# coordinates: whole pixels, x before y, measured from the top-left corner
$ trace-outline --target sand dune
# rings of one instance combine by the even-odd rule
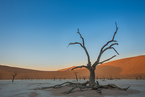
[[[107,77],[127,79],[135,79],[136,77],[141,75],[143,79],[144,77],[145,79],[145,55],[141,55],[143,56],[139,56],[127,58],[122,59],[108,62],[103,64],[96,67],[96,72],[95,70],[96,76],[96,78],[107,78]],[[42,71],[27,69],[20,68],[7,66],[1,65],[0,66],[0,79],[10,79],[12,78],[11,73],[12,75],[14,71],[18,73],[18,76],[17,74],[16,79],[53,79],[55,77],[57,79],[61,78],[62,79],[68,79],[75,78],[74,71],[71,71],[71,70],[74,66],[69,68],[65,68],[57,71]],[[76,74],[81,78],[84,77],[89,78],[89,71],[87,69],[83,68],[82,69],[78,69],[74,70],[79,73]]]

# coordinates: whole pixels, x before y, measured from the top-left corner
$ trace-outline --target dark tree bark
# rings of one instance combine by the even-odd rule
[[[81,40],[82,38],[82,43],[79,42],[69,43],[68,47],[70,45],[79,44],[84,50],[87,56],[87,58],[88,62],[86,66],[85,65],[81,66],[78,66],[71,69],[73,70],[77,68],[81,68],[84,67],[88,69],[90,72],[89,84],[90,86],[95,85],[95,70],[97,65],[102,64],[107,61],[111,60],[113,58],[117,56],[115,55],[105,60],[100,62],[100,59],[103,53],[108,50],[111,49],[113,49],[119,56],[119,54],[115,48],[112,46],[117,45],[118,45],[117,41],[115,40],[114,39],[116,34],[118,30],[118,28],[116,22],[115,23],[116,27],[116,31],[115,31],[113,36],[111,40],[106,43],[101,49],[99,54],[95,62],[93,63],[95,64],[91,64],[90,59],[89,53],[88,52],[85,46],[85,44],[84,39],[79,31],[79,28],[77,33],[80,35]]]
[[[14,82],[14,78],[16,77],[17,73],[15,71],[13,75],[12,73],[12,82]]]
[[[89,70],[90,72],[89,85],[91,86],[95,85],[95,70]]]
[[[74,72],[76,79],[76,81],[78,81],[77,72]]]
[[[105,89],[110,89],[114,88],[125,91],[131,86],[129,86],[126,88],[121,88],[114,84],[102,85],[100,85],[98,81],[97,81],[95,86],[90,86],[86,85],[89,84],[89,81],[82,83],[65,82],[64,83],[52,86],[39,88],[33,89],[36,90],[42,90],[52,88],[56,88],[54,89],[59,88],[66,86],[68,86],[73,87],[71,89],[66,91],[67,92],[63,92],[64,94],[68,94],[73,92],[73,90],[76,90],[74,89],[79,88],[81,92],[83,91],[87,91],[89,87],[90,88],[93,90],[96,90],[97,93],[102,94],[102,91],[100,90]]]

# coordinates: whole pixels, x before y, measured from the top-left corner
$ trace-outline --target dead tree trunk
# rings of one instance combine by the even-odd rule
[[[87,65],[79,66],[72,68],[72,70],[77,69],[75,68],[80,68],[84,67],[88,69],[90,72],[90,76],[89,81],[90,83],[89,84],[90,86],[95,85],[95,70],[97,65],[102,64],[107,61],[111,60],[113,58],[117,56],[115,55],[105,60],[100,62],[100,59],[103,53],[109,49],[113,49],[119,56],[119,54],[113,46],[115,45],[119,45],[118,44],[116,40],[114,40],[116,34],[118,30],[117,24],[115,22],[116,28],[116,30],[114,34],[112,39],[105,44],[101,49],[97,59],[94,63],[95,64],[91,64],[90,59],[89,53],[88,52],[85,46],[84,38],[82,36],[79,31],[79,28],[77,33],[80,35],[81,40],[82,38],[82,43],[79,42],[69,43],[68,47],[70,45],[79,44],[84,50],[87,56],[88,61]]]
[[[12,73],[12,82],[14,82],[14,78],[16,77],[17,73],[15,71],[13,75]]]
[[[95,85],[95,70],[89,70],[90,72],[89,84],[90,86]]]
[[[76,81],[78,81],[77,72],[74,72],[76,79]]]

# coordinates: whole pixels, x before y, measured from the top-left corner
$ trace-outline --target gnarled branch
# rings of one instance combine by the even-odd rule
[[[12,82],[14,82],[14,78],[16,77],[17,73],[15,71],[14,74],[11,74],[13,78],[12,77]]]
[[[99,64],[103,64],[105,62],[110,60],[115,57],[117,56],[115,55],[113,56],[112,57],[105,60],[101,62],[99,62]]]
[[[116,29],[116,30],[113,36],[112,40],[114,40],[116,34],[118,30],[117,23],[115,21]]]
[[[83,44],[79,42],[69,43],[68,47],[70,45],[78,44],[84,49],[88,59],[88,63],[87,66],[91,66],[90,57],[88,52],[85,46],[84,39],[80,33],[78,28],[78,32],[77,32],[80,36],[80,37],[82,40]]]
[[[111,46],[118,45],[118,43],[114,43],[112,44],[108,47],[103,50],[102,53],[109,49],[113,49],[113,47]],[[115,51],[116,53],[116,50]]]
[[[79,68],[83,68],[84,67],[88,69],[88,66],[87,66],[81,65],[83,66],[78,66],[71,69],[72,70]]]
[[[14,78],[17,74],[15,71],[14,74],[11,74]]]
[[[100,59],[102,55],[105,51],[109,49],[113,49],[118,55],[119,53],[111,46],[118,45],[118,43],[113,43],[111,42],[116,42],[118,41],[114,40],[116,34],[118,30],[117,23],[115,22],[116,27],[116,31],[114,33],[112,40],[108,41],[101,49],[98,57],[94,64],[91,66],[94,68],[99,64],[103,62],[100,62]],[[112,43],[109,47],[105,47],[109,44]],[[105,61],[103,61],[104,64],[104,62],[108,61],[108,59]],[[112,57],[111,58],[111,59],[115,57],[116,56]],[[109,59],[110,61],[110,58]]]
[[[73,42],[75,43],[68,43],[70,44],[66,47],[69,47],[69,45],[79,44],[82,48],[84,46],[82,44],[78,42]]]
[[[115,48],[113,47],[111,48],[114,50],[119,56],[119,54]]]
[[[84,41],[84,39],[79,31],[79,28],[77,33],[81,36],[80,37],[82,40],[83,46],[85,46]]]

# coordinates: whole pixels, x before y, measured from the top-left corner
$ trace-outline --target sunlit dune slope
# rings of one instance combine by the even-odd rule
[[[59,71],[70,71],[77,66],[73,66],[71,67],[58,70]],[[84,68],[76,68],[75,70],[86,69]]]
[[[127,78],[125,79],[130,78],[135,78],[136,76],[140,76],[140,75],[145,78],[145,55],[140,55],[142,56],[139,56],[127,58],[117,60],[108,62],[100,65],[96,67],[96,72],[95,70],[96,76],[97,77],[101,78],[104,77],[112,77]],[[82,68],[84,69],[80,72],[80,70],[76,70],[79,72],[82,73],[83,76],[84,74],[88,76],[89,76],[88,71],[89,70]],[[67,70],[71,70],[73,68],[67,68]]]
[[[145,79],[145,55],[141,55],[143,56],[139,56],[127,58],[122,59],[108,62],[98,66],[96,68],[95,75],[96,73],[96,78],[105,78],[109,77],[118,78],[131,79],[135,79],[136,77],[141,75],[143,79],[144,77]],[[17,72],[18,76],[17,74],[16,79],[55,79],[53,78],[60,79],[68,79],[75,78],[74,71],[77,72],[77,74],[79,78],[83,78],[84,77],[89,78],[89,71],[86,69],[85,68],[73,70],[73,72],[71,69],[75,67],[75,66],[69,68],[65,68],[57,71],[42,71],[27,69],[25,69],[13,67],[8,66],[0,65],[0,79],[11,79],[12,77],[13,72]]]
[[[102,65],[103,66],[109,66],[120,67],[121,69],[120,75],[121,73],[121,75],[132,74],[136,74],[145,73],[145,55],[141,55],[143,56],[132,57],[130,58],[126,58],[114,61],[108,62]]]
[[[100,76],[98,77],[104,76],[109,77],[111,76],[115,78],[115,77],[124,78],[135,78],[136,76],[140,76],[140,75],[145,78],[145,55],[141,55],[143,56],[138,56],[134,57],[126,58],[118,60],[105,63],[96,67],[96,75]]]

